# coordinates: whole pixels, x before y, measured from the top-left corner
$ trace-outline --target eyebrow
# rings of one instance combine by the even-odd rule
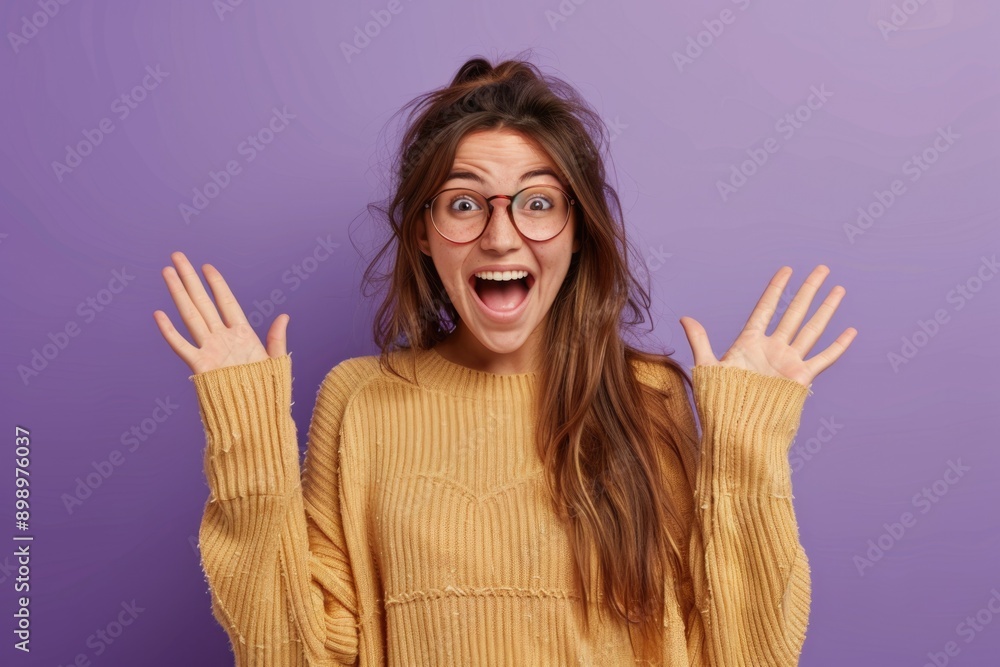
[[[531,178],[539,176],[548,175],[554,177],[557,181],[562,182],[558,175],[552,168],[545,167],[525,172],[519,179],[518,184]],[[457,179],[473,180],[481,184],[485,184],[483,178],[476,174],[467,171],[453,170],[447,177],[446,182]]]

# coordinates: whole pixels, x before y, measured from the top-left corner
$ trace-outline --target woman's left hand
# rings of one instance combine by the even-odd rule
[[[717,365],[741,368],[766,375],[782,377],[796,381],[808,387],[816,377],[835,362],[844,352],[856,336],[857,329],[850,327],[825,349],[808,360],[804,359],[823,332],[846,292],[842,286],[836,285],[800,332],[799,328],[816,293],[830,271],[826,265],[818,265],[796,294],[771,336],[765,334],[792,271],[791,267],[783,266],[778,270],[763,293],[740,335],[721,359],[716,359],[704,327],[691,317],[684,317],[680,319],[694,356],[694,365]]]

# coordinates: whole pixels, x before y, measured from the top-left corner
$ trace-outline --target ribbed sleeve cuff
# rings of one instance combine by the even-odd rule
[[[791,474],[788,459],[789,447],[798,429],[803,406],[810,389],[793,380],[720,365],[699,365],[692,368],[692,381],[695,401],[703,431],[702,465],[711,467],[706,472],[710,477],[714,492],[746,496],[769,495],[791,497]]]
[[[205,471],[208,484],[215,497],[221,500],[260,495],[283,495],[300,483],[299,455],[295,423],[291,416],[291,360],[288,354],[255,362],[229,366],[189,376],[195,385],[202,422],[206,432]]]

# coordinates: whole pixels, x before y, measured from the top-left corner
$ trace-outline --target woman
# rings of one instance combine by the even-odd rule
[[[648,314],[649,294],[632,273],[619,200],[605,179],[606,128],[573,88],[520,60],[491,64],[477,57],[464,64],[449,86],[413,100],[391,200],[383,210],[393,232],[364,275],[371,282],[381,257],[391,256],[386,294],[373,328],[381,354],[344,360],[327,373],[319,389],[300,472],[295,425],[290,415],[291,361],[286,349],[287,314],[276,317],[262,346],[219,271],[203,264],[215,305],[185,255],[175,252],[163,278],[196,345],[185,341],[161,310],[154,315],[165,340],[191,368],[207,438],[205,465],[210,494],[199,533],[214,615],[228,632],[238,665],[623,665],[795,665],[803,644],[810,604],[810,568],[798,538],[787,455],[812,380],[844,352],[857,333],[849,327],[825,350],[805,361],[846,291],[837,285],[801,331],[799,327],[829,269],[821,265],[809,275],[771,335],[765,333],[792,270],[783,266],[773,277],[733,346],[718,360],[703,327],[689,316],[680,320],[695,356],[691,379],[674,359],[626,345],[622,335]],[[702,429],[699,436],[685,385],[691,386]]]

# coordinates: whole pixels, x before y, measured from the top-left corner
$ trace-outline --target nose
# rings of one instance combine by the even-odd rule
[[[500,251],[520,247],[522,239],[514,224],[509,209],[510,199],[504,196],[494,200],[493,208],[485,229],[479,240],[481,246],[485,249],[491,249]]]

